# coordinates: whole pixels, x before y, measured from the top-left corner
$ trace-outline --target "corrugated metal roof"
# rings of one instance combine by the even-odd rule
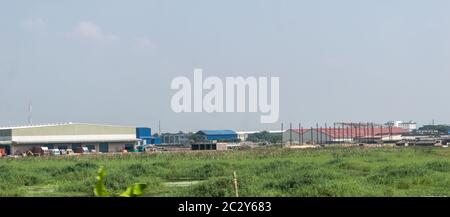
[[[202,134],[210,136],[215,135],[227,135],[234,134],[232,135],[238,134],[235,131],[231,130],[201,130],[198,132],[204,133]]]
[[[27,125],[23,125],[5,126],[0,126],[0,130],[19,129],[28,128],[47,127],[57,126],[74,125],[81,125],[98,126],[102,126],[121,127],[131,127],[129,126],[116,125],[100,124],[82,123],[67,122],[65,123],[55,123],[43,124]]]
[[[302,129],[291,129],[294,131],[298,133],[304,133],[310,130],[309,128],[304,128]]]
[[[397,127],[387,128],[389,127],[377,128],[374,127],[372,132],[372,128],[366,128],[366,130],[363,129],[365,128],[335,128],[337,129],[331,128],[318,128],[320,129],[313,128],[314,131],[317,130],[331,137],[336,138],[336,137],[353,138],[372,137],[391,134],[393,135],[397,135],[410,132],[408,130],[401,128]],[[310,131],[312,129],[308,129],[304,128],[301,133],[306,133]],[[298,133],[302,130],[299,129],[292,129],[292,130]]]
[[[0,126],[0,130],[11,129],[17,129],[30,128],[41,127],[58,126],[74,124],[71,122],[67,122],[69,123],[56,123],[44,124],[26,125],[22,125],[4,126]]]
[[[48,143],[79,143],[102,142],[131,142],[138,141],[134,134],[126,134],[122,135],[74,135],[52,136],[22,136],[14,138],[11,142],[18,144],[25,144]]]
[[[260,133],[264,132],[273,133],[281,133],[284,131],[278,130],[256,130],[252,131],[234,131],[238,134],[247,134]]]
[[[254,134],[262,132],[263,131],[238,131],[235,133],[240,134]]]

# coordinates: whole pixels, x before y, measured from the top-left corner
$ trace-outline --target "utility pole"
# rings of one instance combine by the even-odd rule
[[[303,145],[303,131],[301,123],[299,123],[299,134],[298,138],[299,140],[299,144]]]
[[[329,140],[330,138],[329,143],[330,144],[332,144],[333,143],[334,135],[332,135],[333,130],[332,129],[331,124],[329,127],[329,132],[328,130],[329,134]]]
[[[346,123],[346,137],[347,141],[348,141],[350,137],[349,134],[349,127]]]
[[[364,135],[364,143],[367,143],[367,127],[365,123],[363,123]]]
[[[290,124],[290,135],[289,133],[290,137],[289,142],[289,146],[293,145],[292,144],[292,121]]]
[[[356,127],[357,129],[357,137],[359,143],[361,139],[360,140],[361,135],[360,128],[360,123],[359,121]]]
[[[318,144],[322,144],[323,142],[323,132],[322,131],[323,129],[321,125],[318,131],[320,132],[320,143]]]
[[[380,126],[381,137],[379,138],[381,138],[380,141],[381,145],[383,142],[383,125]]]
[[[319,130],[319,126],[317,122],[316,125],[316,141],[318,144],[319,140],[319,136],[318,132]]]
[[[375,143],[374,128],[374,124],[372,121],[371,126],[371,132],[372,136],[371,134],[372,140],[372,142]]]
[[[29,100],[28,107],[28,115],[27,119],[28,125],[32,125],[32,104],[31,100]]]
[[[392,135],[393,127],[391,126],[389,126],[389,142],[393,141],[392,140]]]
[[[334,121],[333,126],[333,135],[335,142],[337,137],[336,132],[336,124]]]
[[[350,126],[350,142],[353,143],[353,137],[354,139],[353,132],[353,124],[351,121]]]
[[[159,119],[158,124],[158,135],[161,136],[161,122]]]

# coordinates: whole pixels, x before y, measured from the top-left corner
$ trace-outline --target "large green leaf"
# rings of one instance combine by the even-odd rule
[[[137,183],[135,184],[130,186],[121,194],[119,195],[122,197],[134,197],[141,196],[143,194],[143,190],[147,187],[147,185],[143,183]]]
[[[93,191],[94,191],[94,195],[98,197],[102,197],[109,196],[109,192],[108,194],[105,184],[104,186],[104,178],[106,174],[106,173],[103,166],[101,166],[98,171],[96,178],[97,181]]]

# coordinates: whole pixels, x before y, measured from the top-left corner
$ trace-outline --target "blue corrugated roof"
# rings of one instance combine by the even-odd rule
[[[200,130],[199,132],[203,133],[203,134],[208,136],[215,135],[228,135],[232,134],[235,135],[236,133],[235,131],[231,130]]]

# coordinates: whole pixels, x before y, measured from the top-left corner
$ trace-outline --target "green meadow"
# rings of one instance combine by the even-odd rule
[[[95,177],[100,166],[104,166],[106,173],[105,180],[106,188],[112,193],[120,193],[133,183],[146,183],[147,187],[144,192],[144,196],[161,196],[166,197],[187,196],[202,197],[206,196],[221,197],[234,197],[233,180],[233,171],[237,172],[239,196],[300,197],[371,196],[450,196],[450,149],[430,147],[403,147],[369,148],[355,147],[353,148],[327,148],[298,150],[277,148],[261,148],[248,150],[232,151],[167,152],[146,154],[92,155],[69,157],[52,157],[0,158],[0,196],[77,196],[88,197],[93,196],[93,188],[96,182]]]

